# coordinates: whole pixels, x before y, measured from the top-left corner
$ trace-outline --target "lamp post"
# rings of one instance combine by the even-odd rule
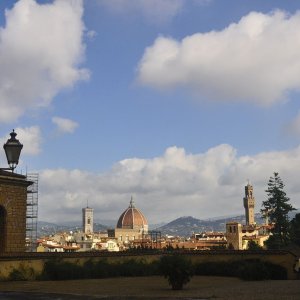
[[[17,134],[16,134],[14,130],[10,133],[11,138],[7,140],[7,141],[3,146],[6,156],[9,167],[10,168],[0,168],[3,170],[10,170],[13,172],[16,167],[18,164],[21,151],[23,147],[23,146],[16,137]]]

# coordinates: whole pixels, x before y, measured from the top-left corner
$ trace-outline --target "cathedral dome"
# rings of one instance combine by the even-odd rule
[[[130,204],[128,208],[121,214],[117,223],[117,228],[126,229],[141,229],[145,231],[149,230],[148,229],[148,223],[145,217],[141,211],[135,207],[133,199],[131,198]]]

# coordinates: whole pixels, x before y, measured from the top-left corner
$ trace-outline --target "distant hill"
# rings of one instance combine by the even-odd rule
[[[48,222],[38,221],[37,228],[37,236],[39,237],[52,235],[56,233],[57,232],[66,232],[82,230],[82,228],[81,224],[74,222],[65,223],[61,224],[50,223]],[[94,231],[97,232],[103,231],[107,229],[109,227],[108,226],[98,223],[94,223]]]
[[[226,228],[226,223],[230,221],[235,221],[244,224],[246,223],[245,216],[243,215],[239,215],[237,216],[230,216],[214,217],[209,219],[203,220],[198,219],[191,216],[181,217],[174,220],[166,224],[162,223],[154,225],[155,224],[149,225],[150,230],[156,230],[161,231],[162,235],[166,235],[181,236],[188,237],[194,232],[198,233],[204,231],[215,231],[224,232]],[[83,230],[82,229],[81,223],[73,222],[65,222],[60,224],[56,224],[47,222],[39,221],[38,224],[38,237],[44,236],[48,236],[57,232],[67,232],[79,230]],[[94,231],[96,232],[103,231],[109,228],[114,228],[116,223],[108,219],[106,224],[104,225],[98,222],[94,223]],[[264,224],[264,219],[262,219],[260,213],[255,214],[255,219],[258,224]],[[295,211],[289,213],[290,219],[294,218],[295,214],[300,213],[299,209]]]
[[[198,233],[205,231],[212,231],[225,232],[226,227],[226,223],[230,221],[235,221],[241,223],[246,223],[244,214],[239,216],[228,217],[221,219],[216,219],[214,218],[206,220],[200,220],[190,216],[185,217],[181,217],[171,222],[160,227],[156,228],[156,230],[161,231],[162,235],[185,236],[185,237],[190,236],[194,232]],[[260,224],[265,221],[260,217],[260,214],[256,214],[255,217],[256,222]]]

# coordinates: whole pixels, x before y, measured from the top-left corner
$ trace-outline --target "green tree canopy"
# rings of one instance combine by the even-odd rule
[[[268,215],[270,222],[274,224],[272,231],[273,236],[266,243],[268,248],[280,248],[288,244],[290,240],[289,231],[289,224],[288,213],[293,210],[295,210],[291,204],[289,204],[290,199],[286,195],[283,182],[279,176],[277,172],[274,172],[274,176],[269,178],[268,187],[266,191],[268,198],[266,201],[263,201],[262,206],[265,208],[261,210],[261,212]]]
[[[253,251],[262,250],[263,248],[258,244],[256,242],[252,240],[250,240],[248,244],[248,249],[249,251]]]
[[[291,226],[291,238],[292,242],[299,246],[300,246],[300,213],[297,213],[294,218],[291,222],[290,224]]]
[[[177,255],[165,255],[160,258],[159,268],[161,273],[164,277],[168,279],[169,284],[171,285],[173,290],[181,290],[183,287],[183,285],[188,283],[193,275],[194,270],[191,261],[184,256],[176,254]]]

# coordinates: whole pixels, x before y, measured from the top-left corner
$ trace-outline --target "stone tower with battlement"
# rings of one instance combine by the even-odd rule
[[[89,234],[93,233],[93,208],[91,208],[87,206],[87,207],[82,209],[83,225],[82,224],[83,230],[83,231],[85,234]]]
[[[246,225],[253,225],[255,224],[254,215],[255,198],[253,195],[253,186],[248,183],[245,187],[245,196],[243,199],[244,204],[246,221]]]

